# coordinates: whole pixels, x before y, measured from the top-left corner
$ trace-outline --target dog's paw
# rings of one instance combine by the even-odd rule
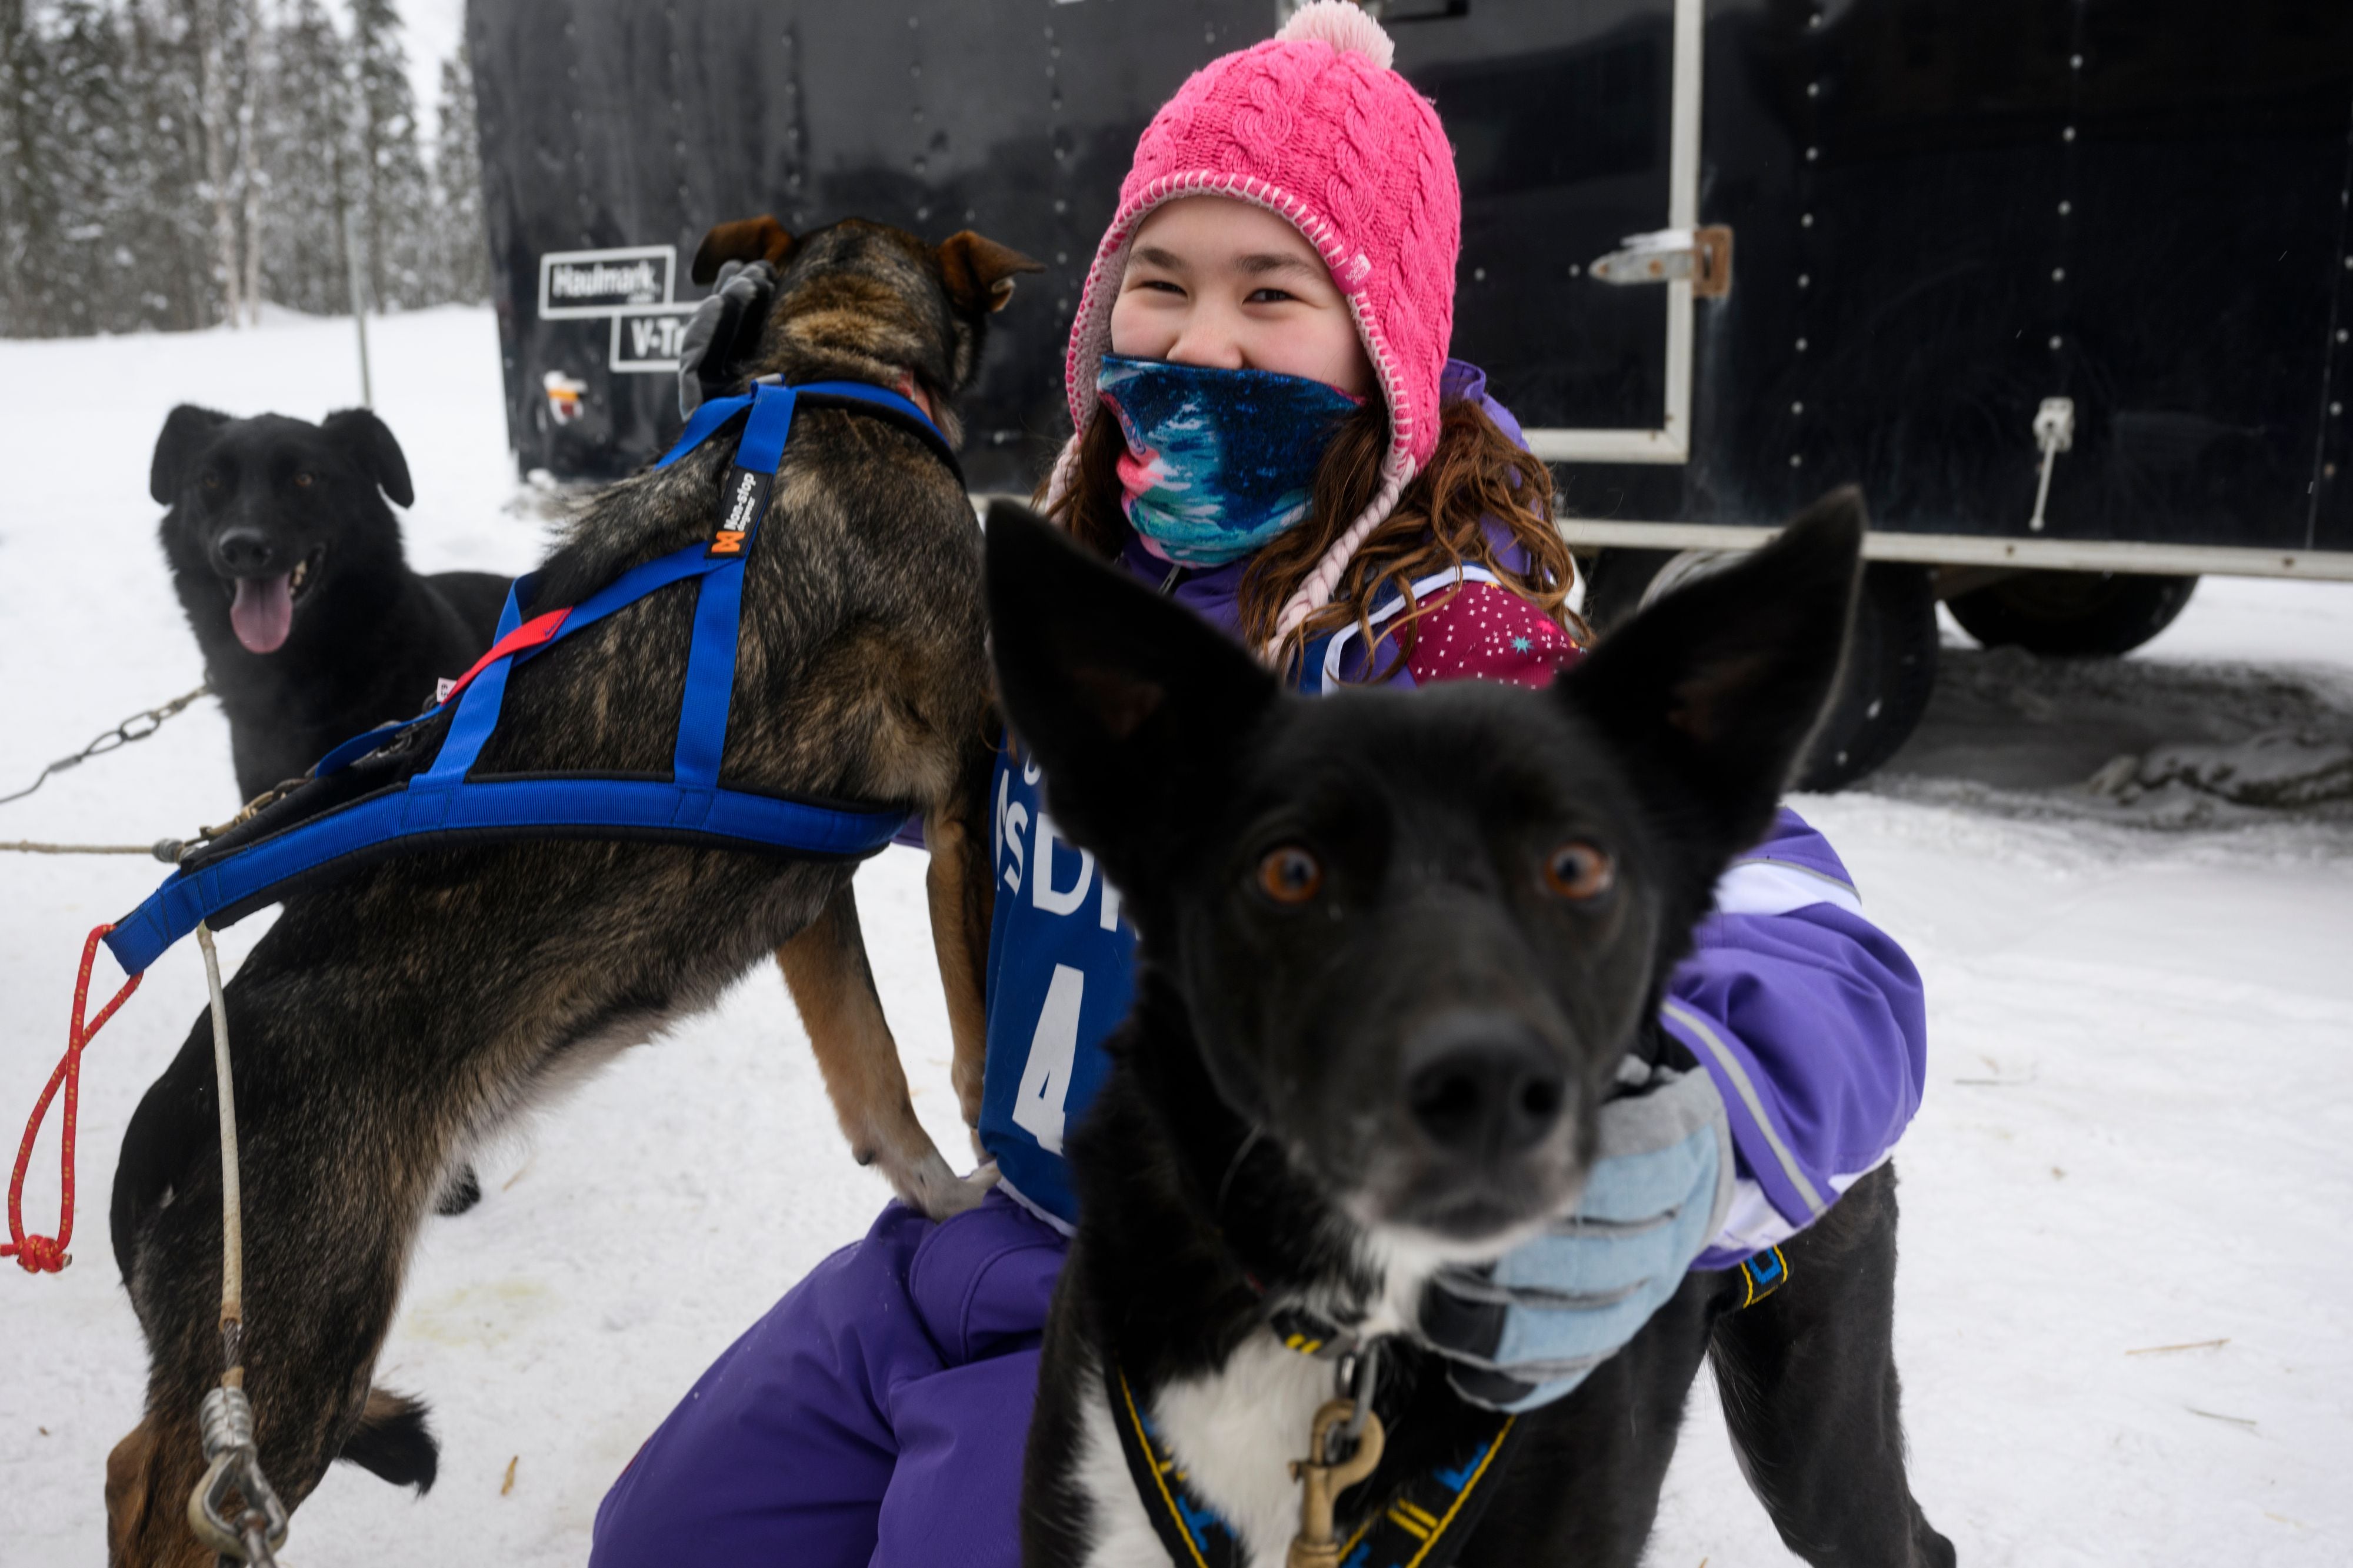
[[[460,1168],[448,1182],[436,1202],[436,1213],[445,1217],[465,1214],[480,1201],[482,1192],[475,1169],[470,1163]]]
[[[998,1173],[995,1163],[991,1163],[977,1169],[971,1175],[955,1180],[944,1194],[940,1206],[926,1209],[933,1218],[943,1220],[977,1206],[997,1184]]]
[[[935,1221],[943,1221],[976,1206],[996,1184],[999,1173],[994,1162],[984,1163],[968,1177],[958,1178],[937,1152],[931,1154],[906,1184],[898,1184],[901,1198]]]
[[[430,1489],[438,1474],[438,1444],[427,1421],[424,1405],[417,1399],[371,1387],[359,1424],[344,1441],[337,1458],[353,1463],[396,1486],[411,1486],[420,1496]]]

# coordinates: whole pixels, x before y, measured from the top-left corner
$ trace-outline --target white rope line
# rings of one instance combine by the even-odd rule
[[[220,1321],[225,1334],[242,1325],[242,1228],[240,1176],[234,1089],[225,997],[213,934],[208,925],[199,921],[195,932],[204,958],[209,989],[221,1142],[223,1228],[223,1278]]]
[[[94,845],[55,843],[30,841],[0,841],[0,852],[11,852],[52,855],[136,855],[165,859],[176,858],[161,855],[159,845]]]
[[[254,1415],[244,1387],[242,1289],[242,1212],[239,1154],[225,995],[213,934],[207,923],[199,922],[195,930],[205,961],[210,1000],[221,1146],[223,1257],[220,1338],[225,1368],[217,1384],[206,1394],[198,1415],[206,1471],[189,1499],[185,1516],[192,1531],[222,1563],[244,1563],[250,1568],[277,1568],[275,1552],[287,1536],[288,1512],[259,1465]],[[227,1512],[232,1494],[241,1500],[236,1515]]]

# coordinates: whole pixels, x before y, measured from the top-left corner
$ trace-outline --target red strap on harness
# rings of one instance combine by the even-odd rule
[[[26,1272],[58,1272],[70,1259],[65,1249],[71,1237],[75,1203],[75,1158],[80,1058],[83,1049],[140,984],[144,975],[133,973],[93,1021],[84,1024],[88,991],[97,947],[113,925],[101,923],[87,938],[76,984],[67,1049],[34,1109],[20,1145],[8,1192],[7,1216],[10,1242],[0,1246],[0,1258],[15,1257]],[[39,1130],[62,1083],[64,1092],[59,1230],[54,1238],[26,1233],[21,1215],[22,1191]]]
[[[543,645],[554,639],[572,609],[567,606],[533,617],[499,640],[466,671],[441,692],[439,700],[445,703],[458,696],[483,670],[500,659],[512,654]]]

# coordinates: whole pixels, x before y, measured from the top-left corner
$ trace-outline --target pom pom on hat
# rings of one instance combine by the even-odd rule
[[[1320,40],[1332,45],[1337,51],[1356,53],[1369,60],[1377,68],[1388,69],[1393,65],[1395,44],[1378,24],[1352,0],[1308,0],[1275,35],[1281,41]]]

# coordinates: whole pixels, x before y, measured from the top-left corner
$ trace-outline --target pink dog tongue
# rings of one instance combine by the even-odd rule
[[[231,613],[233,629],[243,647],[255,654],[267,654],[279,648],[290,635],[291,616],[290,574],[265,579],[237,578]]]

